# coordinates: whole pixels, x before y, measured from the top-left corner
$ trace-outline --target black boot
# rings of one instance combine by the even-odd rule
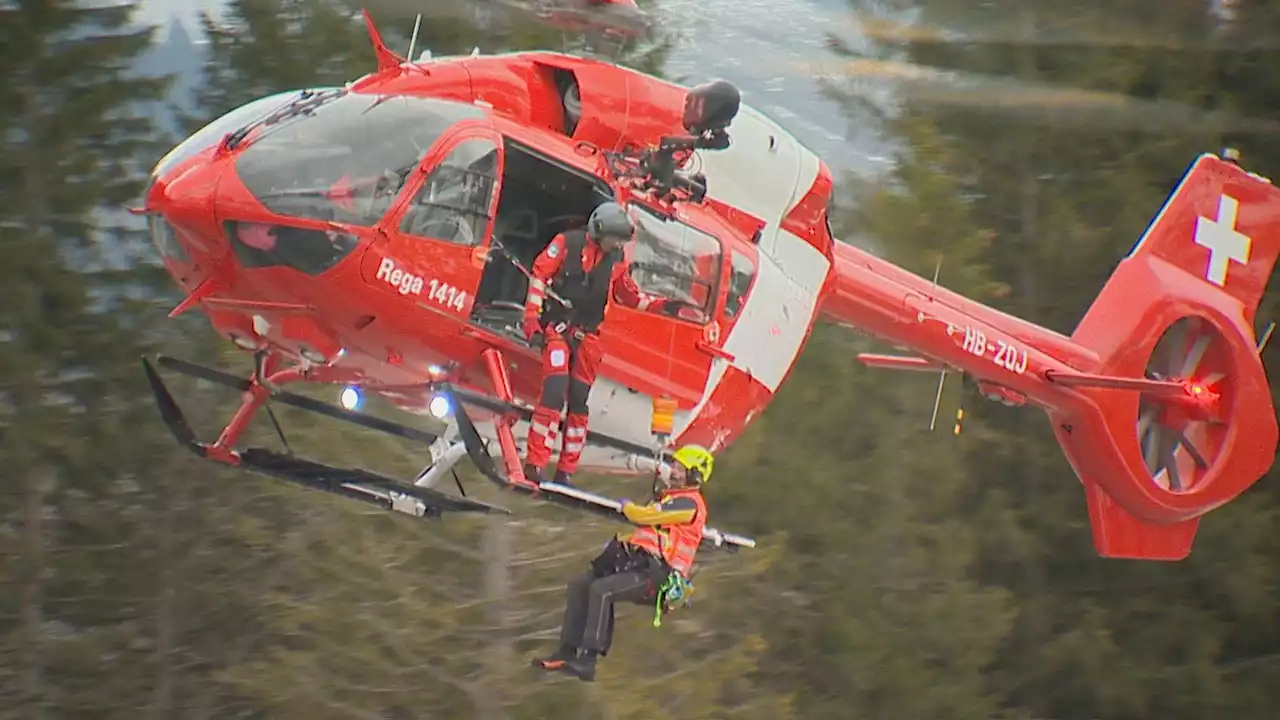
[[[549,656],[535,659],[532,664],[536,667],[547,670],[555,671],[564,669],[567,663],[576,659],[578,653],[576,649],[569,646],[562,646],[556,652]]]
[[[557,470],[553,482],[567,487],[575,487],[571,479],[571,475],[563,471]]]
[[[526,463],[523,468],[523,472],[525,476],[526,480],[536,485],[539,485],[545,481],[542,469],[530,464]]]
[[[597,660],[598,656],[598,652],[587,650],[576,657],[564,663],[561,669],[567,673],[573,675],[586,682],[593,682],[595,678]]]

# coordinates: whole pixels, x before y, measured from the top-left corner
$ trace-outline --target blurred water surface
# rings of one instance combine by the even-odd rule
[[[660,13],[665,26],[680,34],[680,42],[667,67],[669,76],[691,84],[722,76],[741,87],[745,101],[762,110],[796,134],[801,141],[819,153],[836,170],[874,170],[883,167],[874,132],[851,125],[837,103],[822,94],[817,77],[809,67],[832,57],[823,40],[829,32],[849,40],[855,36],[855,26],[845,0],[661,0]]]
[[[738,85],[746,101],[769,115],[796,134],[802,142],[816,151],[836,170],[875,170],[884,167],[873,131],[851,125],[836,103],[822,94],[817,76],[807,67],[832,57],[823,43],[826,32],[849,38],[856,34],[846,0],[659,0],[658,13],[664,25],[680,37],[666,69],[669,76],[687,84],[724,77]],[[145,0],[139,20],[159,24],[166,33],[171,19],[177,18],[199,42],[197,14],[203,9],[219,14],[225,3],[217,0]]]

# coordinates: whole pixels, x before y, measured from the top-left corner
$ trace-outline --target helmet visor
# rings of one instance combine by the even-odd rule
[[[625,246],[625,240],[614,236],[604,236],[599,241],[599,245],[602,250],[607,253],[612,253],[620,251]]]

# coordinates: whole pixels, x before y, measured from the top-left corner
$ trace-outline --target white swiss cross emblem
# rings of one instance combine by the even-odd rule
[[[1205,279],[1219,286],[1225,286],[1227,278],[1230,260],[1247,265],[1250,256],[1252,239],[1235,229],[1239,204],[1238,200],[1224,194],[1220,196],[1216,221],[1202,216],[1198,218],[1193,242],[1209,250],[1210,256],[1205,272]]]

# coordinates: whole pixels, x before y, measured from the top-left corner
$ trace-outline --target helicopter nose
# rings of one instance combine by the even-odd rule
[[[278,105],[295,92],[282,92],[252,101],[215,119],[178,144],[158,161],[152,173],[152,182],[146,193],[148,215],[153,241],[172,269],[182,269],[193,263],[208,265],[228,249],[214,215],[214,197],[218,182],[225,168],[219,161],[216,149],[227,134]]]
[[[221,163],[197,160],[158,174],[147,194],[148,222],[152,240],[165,262],[185,274],[202,267],[211,267],[214,261],[228,249],[221,239],[215,218],[214,207],[217,184],[223,170]]]

